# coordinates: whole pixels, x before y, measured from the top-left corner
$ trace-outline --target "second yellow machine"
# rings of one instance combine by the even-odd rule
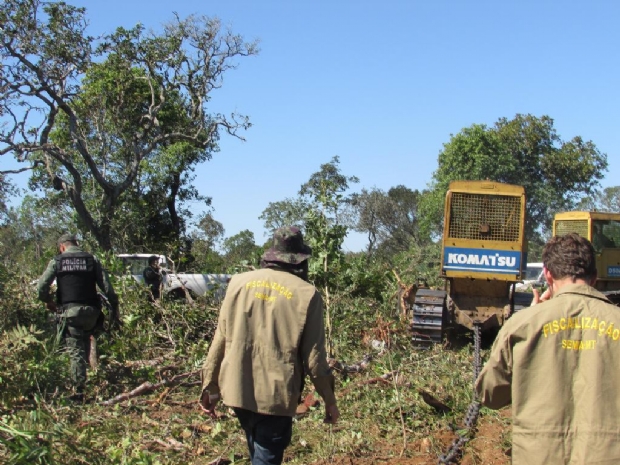
[[[597,279],[595,286],[598,290],[606,294],[609,299],[617,305],[620,304],[620,213],[614,213],[591,211],[571,211],[555,214],[553,225],[553,235],[560,235],[575,232],[589,240],[594,247],[596,254]]]

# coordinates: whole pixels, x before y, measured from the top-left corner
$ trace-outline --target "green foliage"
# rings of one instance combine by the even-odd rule
[[[223,418],[215,422],[205,417],[196,406],[199,391],[197,374],[186,379],[187,383],[157,390],[109,406],[100,403],[147,383],[156,384],[182,373],[196,373],[204,360],[217,323],[218,305],[209,296],[197,299],[193,305],[164,299],[159,307],[148,303],[134,281],[115,277],[115,286],[121,301],[122,331],[98,336],[100,358],[98,370],[90,370],[87,391],[90,402],[77,406],[66,401],[69,359],[39,318],[43,306],[36,303],[34,291],[24,295],[20,305],[23,318],[36,323],[28,327],[14,325],[0,336],[0,372],[3,403],[0,413],[0,463],[75,463],[75,457],[86,457],[94,465],[113,463],[172,465],[210,463],[219,458],[241,463],[248,462],[244,436],[235,419],[222,407]],[[320,426],[324,407],[312,408],[306,417],[295,421],[292,443],[286,453],[286,463],[305,464],[342,455],[374,457],[379,447],[397,457],[405,434],[410,445],[440,430],[449,437],[451,425],[460,423],[471,399],[471,345],[455,351],[437,347],[430,351],[412,351],[407,321],[401,321],[395,305],[396,284],[392,265],[408,280],[431,258],[414,249],[390,266],[375,258],[368,261],[364,254],[346,257],[342,272],[331,275],[332,351],[342,365],[355,365],[369,355],[370,363],[358,373],[336,372],[338,398],[342,414],[341,423],[330,435]],[[420,398],[419,389],[431,392],[453,409],[449,414],[439,415]],[[102,253],[101,260],[110,272],[117,273],[123,268],[115,258]],[[440,443],[430,453],[431,459],[444,452]],[[419,455],[419,448],[408,448],[403,457]],[[7,313],[7,299],[0,300],[0,311]],[[313,391],[308,382],[306,394]],[[375,380],[385,375],[384,383]],[[397,372],[396,378],[386,375]]]
[[[59,338],[47,328],[47,332],[32,325],[28,327],[18,325],[12,329],[3,332],[0,336],[0,405],[5,408],[26,397],[37,393],[53,391],[57,385],[62,385],[63,375],[67,377],[66,358],[59,350]],[[19,370],[14,369],[19,366]]]
[[[590,197],[584,197],[576,208],[580,210],[591,211],[611,212],[615,213],[620,212],[620,186],[606,187],[601,191],[599,191]]]
[[[417,190],[413,191],[405,186],[400,185],[392,188],[387,192],[375,188],[370,190],[362,189],[361,193],[353,195],[351,202],[356,211],[357,221],[354,229],[359,232],[366,233],[369,240],[367,251],[368,256],[375,254],[388,259],[396,253],[408,250],[410,246],[428,241],[428,237],[422,237],[420,230],[420,220],[418,212],[420,199],[423,194]]]
[[[254,234],[249,230],[243,230],[237,234],[228,238],[223,241],[223,248],[226,272],[232,273],[236,272],[245,271],[252,267],[257,268],[260,263],[260,259],[264,251],[264,247],[260,247],[255,244]]]
[[[296,226],[303,229],[305,222],[305,214],[309,207],[306,199],[300,197],[292,199],[287,199],[280,201],[270,202],[258,218],[263,220],[265,229],[271,234],[278,228],[286,226]]]
[[[225,264],[224,257],[216,250],[211,247],[209,242],[195,236],[192,236],[191,243],[191,249],[185,254],[184,258],[186,259],[184,269],[184,271],[192,273],[217,273],[224,272],[225,268]]]
[[[218,243],[222,240],[225,231],[222,223],[216,220],[210,212],[201,215],[199,219],[195,235],[195,238],[203,240],[207,248],[214,249]]]
[[[0,299],[2,299],[6,298],[6,293],[5,284],[8,280],[10,275],[6,267],[1,263],[0,264]]]
[[[36,285],[32,283],[33,279],[32,275],[20,275],[5,269],[0,275],[2,282],[2,289],[0,309],[0,331],[7,331],[12,329],[19,325],[28,327],[32,325],[43,327],[47,325],[49,316],[46,312],[44,305],[36,301]]]
[[[352,297],[360,297],[372,299],[378,302],[384,302],[386,299],[386,292],[389,292],[394,282],[394,277],[389,267],[384,263],[371,258],[370,260],[363,254],[350,255],[345,257],[346,262],[346,266],[343,266],[343,271],[335,276],[338,281],[337,289],[341,292]]]
[[[312,174],[310,178],[300,189],[300,196],[304,199],[308,207],[305,217],[305,240],[313,248],[313,257],[310,261],[310,279],[319,287],[328,288],[335,279],[331,278],[341,272],[344,264],[344,255],[342,251],[342,245],[346,236],[348,228],[339,222],[341,211],[349,200],[345,195],[350,182],[355,183],[359,180],[354,176],[347,177],[339,171],[339,157],[333,157],[331,162],[321,165],[320,171]]]
[[[444,280],[440,278],[441,270],[441,243],[437,242],[422,246],[413,245],[408,251],[396,255],[393,259],[393,265],[395,270],[397,270],[402,281],[406,283],[411,284],[421,281],[432,288],[443,288],[444,284]]]
[[[309,264],[309,275],[312,282],[319,287],[333,287],[336,281],[335,276],[342,272],[345,262],[342,250],[342,244],[346,235],[346,227],[342,225],[334,225],[330,226],[326,221],[326,217],[314,211],[309,211],[306,216],[306,228],[307,228],[305,240],[313,249],[313,256]]]
[[[216,18],[190,16],[184,19],[177,17],[159,32],[148,32],[141,24],[130,29],[120,28],[96,39],[88,35],[85,9],[58,2],[11,0],[0,5],[0,52],[4,70],[0,77],[0,114],[18,115],[0,128],[0,139],[4,145],[3,153],[13,153],[17,160],[33,168],[30,187],[40,189],[75,214],[74,222],[85,236],[87,232],[104,251],[139,244],[147,248],[160,248],[165,244],[180,241],[190,216],[189,202],[210,200],[199,195],[192,183],[195,166],[208,160],[219,150],[218,142],[222,132],[241,139],[240,132],[251,127],[247,116],[209,114],[207,106],[212,91],[222,86],[223,74],[236,66],[236,58],[258,54],[258,46],[223,28]]]
[[[21,204],[8,213],[9,223],[0,229],[0,260],[10,269],[20,270],[25,273],[35,272],[44,268],[49,260],[56,252],[56,242],[61,233],[75,230],[71,221],[71,215],[65,211],[55,202],[55,198],[38,198],[28,195],[22,199]]]
[[[8,457],[8,463],[16,465],[38,464],[45,465],[54,463],[52,449],[48,438],[51,436],[60,436],[57,431],[42,431],[32,430],[26,431],[17,429],[4,421],[0,420],[0,443],[6,449]]]
[[[6,225],[10,221],[8,217],[9,212],[9,208],[7,202],[11,196],[18,194],[18,190],[14,184],[7,178],[5,174],[0,173],[0,227]]]
[[[421,210],[425,219],[424,228],[435,233],[439,233],[443,216],[443,199],[452,180],[490,180],[525,186],[527,200],[527,236],[531,238],[549,229],[554,212],[573,208],[580,198],[592,194],[607,167],[607,156],[599,151],[593,143],[576,136],[569,141],[563,141],[555,130],[552,119],[547,116],[538,117],[517,114],[514,119],[500,118],[492,128],[475,124],[452,136],[438,157],[438,169],[434,172],[429,194],[424,197]]]
[[[375,189],[353,196],[347,194],[350,184],[358,179],[340,174],[338,156],[325,164],[300,189],[299,198],[272,204],[280,206],[262,217],[270,227],[294,223],[303,226],[305,239],[313,248],[309,275],[325,296],[330,354],[336,359],[337,395],[342,413],[341,424],[328,433],[317,426],[322,420],[322,407],[311,408],[306,417],[295,421],[293,440],[284,460],[292,464],[337,461],[341,455],[369,458],[420,459],[420,441],[429,441],[428,463],[444,452],[441,440],[454,435],[454,425],[460,425],[472,397],[472,345],[468,338],[426,351],[412,350],[409,322],[397,307],[398,280],[409,285],[421,281],[434,288],[445,285],[439,277],[441,245],[429,232],[440,223],[447,183],[454,177],[489,177],[510,183],[523,177],[535,204],[533,214],[539,216],[561,204],[556,198],[541,206],[540,198],[560,192],[560,181],[538,183],[525,177],[556,172],[570,191],[562,201],[566,206],[594,186],[607,161],[592,144],[575,139],[564,144],[554,132],[551,119],[517,115],[514,121],[500,120],[493,129],[475,124],[453,137],[440,156],[440,165],[430,191],[421,193],[399,185],[386,192]],[[197,298],[189,305],[182,294],[176,299],[166,295],[158,305],[147,303],[144,287],[136,284],[113,254],[92,248],[110,273],[121,303],[122,330],[98,336],[99,367],[89,371],[88,404],[78,407],[67,402],[68,358],[31,283],[54,252],[57,234],[79,222],[74,214],[59,228],[52,206],[63,206],[62,198],[51,195],[44,199],[29,199],[19,211],[9,212],[16,222],[0,231],[0,298],[0,463],[73,463],[75,457],[87,457],[91,464],[194,464],[224,461],[247,463],[247,450],[238,424],[223,407],[218,422],[206,418],[195,405],[199,392],[199,372],[216,327],[219,303],[214,294]],[[257,264],[263,251],[249,230],[224,240],[224,227],[207,213],[189,240],[163,235],[156,251],[173,256],[179,268],[195,271],[240,271]],[[140,194],[151,204],[164,205],[165,191],[155,191],[150,182],[166,184],[175,168],[175,158],[191,157],[192,145],[170,144],[157,151],[158,167],[146,162],[140,168],[141,189],[128,189],[124,195],[135,198],[123,205],[128,225],[142,216],[145,227],[163,231],[173,223],[171,211],[140,209]],[[368,253],[343,255],[342,244],[351,225],[352,204],[358,219],[357,226],[373,238]],[[89,98],[113,98],[113,68],[101,67]],[[134,232],[118,232],[119,242],[136,251],[133,241],[156,246],[139,227]],[[614,209],[619,188],[609,188],[599,193],[589,205]],[[136,118],[145,88],[136,82],[130,96],[137,97],[134,107],[123,109],[127,119]],[[440,415],[423,400],[421,390],[431,393],[451,409]],[[155,391],[104,404],[118,395],[151,385],[159,386]],[[542,234],[530,237],[529,260],[534,261],[544,242]],[[184,118],[162,112],[161,116],[172,127]],[[131,40],[132,31],[119,31],[117,39]],[[179,374],[187,375],[182,383],[165,384]],[[358,371],[344,368],[368,360]],[[136,69],[127,75],[144,76],[144,70]],[[507,427],[506,418],[489,418]],[[155,47],[143,53],[157,53]],[[498,439],[507,443],[503,432]]]
[[[551,235],[549,232],[548,237],[537,236],[533,238],[528,241],[528,254],[527,258],[528,262],[542,262],[542,252],[545,244]]]
[[[87,417],[79,424],[75,424],[73,415],[66,415],[67,406],[61,406],[57,409],[40,397],[36,397],[34,407],[28,411],[21,411],[3,416],[0,420],[0,457],[4,459],[3,463],[14,465],[22,465],[37,464],[44,465],[87,462],[94,465],[103,465],[111,463],[135,464],[156,463],[151,454],[139,450],[136,456],[150,458],[151,462],[136,460],[132,457],[124,457],[118,461],[110,462],[110,458],[116,450],[108,451],[103,450],[102,445],[107,441],[102,441],[98,434],[90,424],[93,420]]]
[[[183,258],[183,270],[187,272],[198,273],[215,273],[224,272],[225,268],[224,258],[217,249],[218,244],[220,244],[224,235],[224,228],[222,224],[214,218],[210,211],[199,217],[195,230],[191,233],[189,238],[186,242],[186,248]]]

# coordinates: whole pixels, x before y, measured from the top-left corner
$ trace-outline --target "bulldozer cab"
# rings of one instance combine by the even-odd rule
[[[487,279],[515,282],[521,280],[525,265],[526,242],[524,235],[525,209],[525,195],[523,187],[499,183],[475,181],[457,181],[451,183],[446,196],[443,243],[442,270],[444,277]]]
[[[595,287],[601,291],[620,291],[620,213],[612,213],[588,211],[575,211],[569,212],[557,213],[554,218],[553,235],[563,235],[574,232],[588,239],[593,244],[596,254],[597,281]]]
[[[441,342],[445,331],[461,328],[487,330],[500,327],[516,308],[514,285],[523,279],[526,266],[527,244],[525,236],[526,200],[524,187],[489,181],[453,181],[446,194],[442,243],[441,276],[445,281],[445,290],[417,288],[411,308],[413,339],[415,347],[426,347]]]
[[[483,329],[501,326],[513,310],[509,299],[511,286],[523,279],[526,265],[527,244],[524,233],[526,211],[524,187],[489,181],[456,181],[451,183],[446,195],[442,258],[442,275],[448,281],[450,305],[454,308],[449,314],[455,318],[454,323],[471,329],[474,324],[481,324]]]

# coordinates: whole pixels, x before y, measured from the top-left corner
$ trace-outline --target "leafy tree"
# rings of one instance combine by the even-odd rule
[[[223,246],[224,256],[227,267],[230,271],[235,271],[247,269],[249,267],[254,267],[258,265],[263,252],[263,248],[256,245],[254,235],[250,230],[244,230],[233,236],[223,240]]]
[[[208,247],[212,249],[216,247],[219,242],[223,239],[225,230],[221,222],[217,221],[210,212],[209,212],[202,215],[198,223],[199,237],[204,240]]]
[[[418,207],[421,195],[419,191],[414,191],[402,185],[390,189],[387,193],[375,188],[370,190],[362,189],[362,193],[353,195],[352,203],[357,211],[357,219],[356,230],[367,234],[368,238],[367,257],[378,249],[386,256],[390,256],[396,253],[408,250],[411,245],[421,241],[419,228]]]
[[[322,164],[319,171],[312,174],[309,180],[300,187],[299,195],[308,207],[305,217],[305,227],[307,240],[313,248],[314,259],[310,265],[310,272],[313,279],[318,286],[329,287],[330,274],[338,272],[339,265],[343,263],[342,244],[349,228],[342,221],[351,199],[345,195],[350,183],[360,182],[356,176],[346,176],[341,173],[339,167],[339,157],[335,156],[329,163]]]
[[[404,283],[413,284],[420,281],[429,286],[436,288],[443,288],[445,281],[440,277],[441,271],[441,242],[431,242],[421,246],[417,244],[413,244],[408,250],[397,254],[391,259],[393,268],[398,271],[399,277]]]
[[[187,252],[185,256],[185,270],[200,273],[214,273],[223,272],[224,266],[224,259],[217,249],[218,244],[222,241],[225,231],[222,223],[216,220],[210,211],[200,216],[196,229],[192,231],[187,242]]]
[[[551,231],[546,231],[545,234],[537,235],[532,238],[528,241],[528,250],[527,261],[531,263],[536,262],[542,262],[542,252],[546,243],[551,237]]]
[[[7,178],[6,176],[0,173],[0,225],[6,224],[9,220],[9,207],[7,202],[11,196],[16,194],[18,190]]]
[[[307,230],[308,213],[317,208],[327,215],[327,222],[353,226],[353,219],[352,196],[343,195],[349,189],[349,183],[356,183],[360,181],[354,176],[348,177],[340,173],[338,166],[340,157],[334,156],[330,162],[322,165],[319,171],[311,175],[310,179],[302,185],[297,197],[269,203],[267,207],[258,218],[264,221],[264,226],[267,231],[272,233],[277,229],[284,226],[296,226]],[[322,204],[318,199],[323,196],[326,191],[335,196],[331,205]]]
[[[384,207],[390,208],[389,201],[387,201],[385,192],[376,188],[369,190],[363,188],[360,194],[353,194],[352,199],[352,204],[357,212],[357,222],[354,229],[361,233],[366,233],[368,241],[367,250],[367,256],[369,257],[376,247],[376,245],[380,240],[383,225],[381,219],[381,212]]]
[[[0,76],[0,112],[7,123],[0,129],[0,155],[11,154],[34,169],[31,186],[58,190],[75,210],[82,228],[93,236],[102,249],[110,250],[119,226],[133,225],[143,236],[157,234],[169,240],[178,238],[184,228],[183,217],[188,211],[178,211],[179,203],[199,198],[191,185],[191,174],[196,165],[210,159],[218,149],[218,142],[222,132],[240,138],[239,131],[251,127],[248,118],[238,115],[208,114],[207,107],[212,91],[221,87],[225,73],[236,66],[235,58],[257,54],[257,46],[222,28],[218,19],[193,16],[183,19],[176,17],[159,34],[147,33],[140,24],[131,29],[120,28],[97,39],[87,35],[85,11],[62,2],[43,2],[39,0],[8,0],[0,6],[0,52],[3,64]]]
[[[298,198],[269,204],[260,217],[264,220],[266,229],[271,230],[284,225],[297,225],[303,229],[305,241],[313,248],[313,258],[309,263],[309,277],[314,284],[323,290],[326,300],[328,332],[331,333],[330,310],[330,289],[336,286],[338,276],[346,267],[342,245],[351,223],[351,196],[346,194],[350,184],[359,182],[357,177],[343,175],[339,168],[339,156],[334,156],[331,161],[320,166],[320,170],[312,174],[307,182],[301,186]]]
[[[421,208],[425,221],[424,228],[439,233],[443,214],[443,200],[451,180],[481,180],[486,179],[525,186],[527,200],[527,236],[532,237],[550,227],[554,212],[573,208],[581,197],[592,194],[607,168],[607,157],[597,149],[593,142],[584,140],[577,135],[567,142],[562,140],[555,130],[552,119],[548,116],[538,117],[517,114],[512,121],[501,117],[491,129],[483,125],[473,125],[452,136],[439,155],[437,169],[433,175],[429,193],[425,195]]]
[[[288,225],[298,226],[305,231],[305,239],[313,248],[313,259],[310,264],[310,276],[317,286],[325,286],[338,266],[343,260],[342,244],[352,222],[354,197],[346,194],[350,183],[360,182],[357,177],[343,175],[339,168],[339,156],[334,156],[331,161],[320,166],[320,170],[312,174],[307,182],[302,185],[297,198],[270,203],[259,218],[263,220],[267,230],[271,232],[280,227]]]
[[[270,202],[265,210],[260,214],[259,219],[263,220],[265,229],[272,233],[278,228],[286,226],[294,226],[303,227],[305,221],[304,217],[308,209],[308,205],[305,199],[299,197],[292,199],[289,198],[281,201]]]
[[[328,351],[332,353],[331,292],[334,288],[339,274],[345,270],[345,258],[342,249],[342,245],[347,234],[348,227],[340,222],[344,212],[351,199],[345,195],[350,183],[360,182],[356,176],[346,176],[341,173],[339,167],[339,157],[335,156],[329,163],[322,164],[319,171],[311,175],[310,179],[302,185],[299,194],[307,203],[309,207],[305,217],[305,236],[308,243],[313,249],[313,259],[309,264],[309,277],[319,287],[323,289],[327,314],[326,318],[328,334]]]
[[[191,273],[223,273],[225,269],[225,261],[223,256],[217,250],[210,247],[208,242],[201,238],[195,231],[190,234],[191,247],[185,255],[184,266],[184,270]]]
[[[45,198],[39,198],[28,195],[23,198],[21,205],[10,210],[7,215],[8,220],[6,225],[0,229],[0,259],[9,267],[31,273],[41,273],[45,263],[56,251],[56,242],[61,233],[74,230],[70,213],[52,202],[53,199]]]
[[[620,213],[620,186],[606,187],[601,191],[599,191],[590,197],[585,197],[579,204],[577,208],[581,210],[591,211],[612,212]]]

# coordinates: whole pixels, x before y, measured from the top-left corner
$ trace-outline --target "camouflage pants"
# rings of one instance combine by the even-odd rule
[[[94,333],[99,319],[102,314],[101,310],[95,307],[89,306],[65,306],[61,315],[61,321],[60,330],[64,338],[70,357],[70,369],[72,382],[76,391],[83,392],[86,382],[86,375],[91,342],[91,337]]]

